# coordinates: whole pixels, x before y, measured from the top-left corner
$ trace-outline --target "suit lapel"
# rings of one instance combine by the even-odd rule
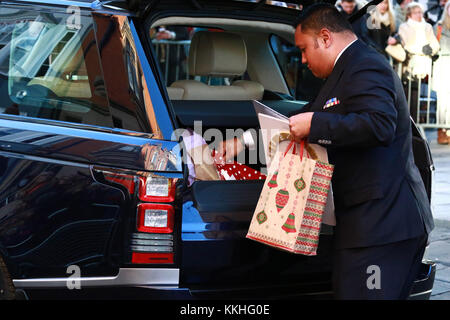
[[[348,47],[342,54],[334,67],[332,72],[322,87],[317,97],[314,101],[311,111],[322,111],[324,103],[329,97],[329,95],[339,82],[340,79],[350,58],[354,53],[360,45],[359,40],[356,40],[353,44]]]

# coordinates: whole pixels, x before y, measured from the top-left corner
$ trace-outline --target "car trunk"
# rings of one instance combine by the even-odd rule
[[[295,288],[299,295],[303,288],[304,292],[319,291],[327,290],[329,285],[330,259],[330,251],[332,230],[326,226],[322,229],[318,254],[314,257],[301,256],[279,250],[245,238],[263,185],[264,181],[255,180],[253,181],[195,181],[183,198],[182,232],[182,265],[180,282],[188,287],[195,293],[204,293],[225,291],[229,288],[238,289],[245,291],[255,290],[259,287],[269,288],[274,287],[283,287],[287,290]],[[272,292],[258,292],[266,296]]]
[[[180,286],[188,287],[195,296],[212,296],[216,294],[223,298],[228,293],[233,293],[232,298],[240,297],[235,291],[241,291],[247,298],[250,291],[253,297],[269,297],[276,298],[276,294],[298,296],[331,292],[331,255],[333,227],[322,225],[317,256],[308,257],[285,252],[248,239],[245,237],[263,186],[263,181],[195,181],[182,195],[181,257],[180,262]],[[149,26],[152,21],[170,16],[209,17],[236,17],[284,23],[292,22],[298,15],[298,11],[234,1],[173,1],[158,2],[147,12],[150,16],[146,18]],[[209,128],[218,128],[222,130],[234,128],[248,129],[258,127],[258,121],[250,101],[214,101],[215,108],[209,108],[210,101],[171,101],[172,109],[180,128],[194,127],[193,122],[198,119],[203,121],[202,133]],[[304,102],[278,100],[265,103],[284,114],[300,107]],[[421,163],[422,167],[426,167],[429,163]]]

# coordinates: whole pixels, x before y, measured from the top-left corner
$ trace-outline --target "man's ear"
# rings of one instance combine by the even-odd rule
[[[322,28],[319,32],[318,39],[319,37],[321,41],[325,47],[326,48],[328,48],[332,45],[333,39],[331,31],[326,28]]]

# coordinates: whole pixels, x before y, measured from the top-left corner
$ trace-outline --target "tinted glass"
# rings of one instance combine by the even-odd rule
[[[130,130],[154,133],[156,139],[161,136],[154,110],[154,106],[151,100],[148,87],[137,52],[134,40],[127,17],[123,16],[112,15],[94,14],[94,19],[97,29],[97,39],[99,43],[99,49],[106,88],[107,88],[113,122],[115,126]]]
[[[160,133],[147,87],[126,16],[93,15],[75,10],[47,12],[26,10],[12,6],[1,6],[0,11],[0,112],[2,113],[125,129],[141,132],[154,132],[156,139]]]
[[[48,12],[30,11],[12,7],[0,7],[0,100],[0,112],[10,114],[112,127],[113,125],[103,84],[103,76],[100,65],[92,20],[89,16],[78,15],[74,20],[73,13],[59,12]]]

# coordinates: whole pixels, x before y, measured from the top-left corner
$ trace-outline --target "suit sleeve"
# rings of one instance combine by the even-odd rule
[[[311,143],[326,144],[327,147],[361,147],[388,146],[393,140],[395,135],[397,118],[397,110],[395,106],[396,97],[394,84],[393,73],[385,66],[374,60],[360,63],[349,72],[344,84],[344,91],[340,98],[342,106],[346,111],[342,114],[327,112],[315,112],[312,119],[310,133],[308,139]]]
[[[298,114],[302,113],[309,112],[311,111],[312,103],[313,102],[310,102],[306,104],[301,108],[297,110],[289,112],[288,115],[288,117],[291,117]]]

